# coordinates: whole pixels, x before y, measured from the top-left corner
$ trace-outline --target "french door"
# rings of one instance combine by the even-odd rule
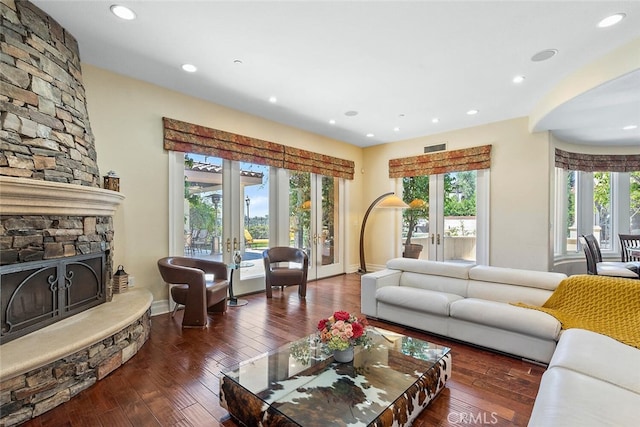
[[[241,294],[264,289],[264,270],[262,258],[262,250],[269,246],[269,167],[253,164],[194,154],[174,153],[172,163],[177,170],[181,167],[182,173],[172,172],[172,176],[181,176],[180,180],[183,184],[182,195],[182,204],[170,203],[175,208],[175,204],[183,208],[181,214],[173,216],[183,218],[184,238],[181,246],[177,241],[172,246],[172,252],[185,256],[231,263],[236,253],[242,257],[243,267],[235,271],[230,270],[228,274],[234,274],[234,294]],[[177,194],[177,190],[172,190],[172,194]],[[171,224],[178,224],[174,219]]]
[[[303,248],[309,256],[310,264],[308,278],[312,279],[344,273],[343,254],[344,223],[341,208],[344,204],[344,179],[299,172],[201,155],[170,152],[170,195],[169,199],[170,221],[170,254],[217,260],[230,264],[235,253],[239,252],[246,266],[234,272],[234,295],[264,290],[264,270],[261,251],[271,246],[291,246]]]
[[[309,257],[310,266],[308,276],[311,279],[340,274],[344,271],[342,251],[343,246],[342,239],[343,234],[340,207],[344,205],[344,196],[343,183],[341,179],[305,172],[289,171],[289,217],[290,245],[305,250]]]
[[[269,211],[269,167],[245,162],[223,160],[223,198],[224,202],[223,217],[223,260],[229,264],[237,253],[242,257],[243,267],[229,274],[236,274],[234,281],[234,293],[241,294],[264,289],[264,267],[262,255],[263,250],[269,247],[269,223],[268,219]]]
[[[429,216],[434,219],[430,230],[428,243],[429,247],[429,259],[440,261],[446,261],[485,264],[489,264],[488,235],[489,181],[489,170],[478,170],[476,171],[452,172],[430,176],[430,195]]]
[[[428,184],[423,178],[424,194],[414,187],[419,180],[413,180],[413,187],[409,187],[405,179],[405,192],[409,189],[428,203],[428,218],[420,220],[414,220],[411,243],[423,245],[423,249],[418,258],[439,261],[467,262],[488,264],[488,184],[489,170],[453,172],[428,176]],[[417,207],[416,203],[405,199],[406,203]]]

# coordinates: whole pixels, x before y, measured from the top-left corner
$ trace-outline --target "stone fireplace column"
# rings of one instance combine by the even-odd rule
[[[0,0],[0,46],[2,57],[0,64],[0,176],[0,250],[0,265],[59,258],[106,251],[110,253],[114,233],[112,217],[114,211],[113,202],[120,196],[112,196],[100,189],[100,178],[94,141],[87,110],[78,45],[74,37],[52,18],[28,1]],[[107,270],[111,278],[112,264],[110,256],[107,260]]]

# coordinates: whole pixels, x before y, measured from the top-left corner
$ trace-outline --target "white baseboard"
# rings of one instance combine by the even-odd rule
[[[154,316],[167,313],[171,311],[169,307],[169,300],[164,299],[166,300],[163,300],[153,301],[151,305],[151,316]]]

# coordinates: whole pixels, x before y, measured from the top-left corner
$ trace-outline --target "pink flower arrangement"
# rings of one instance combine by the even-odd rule
[[[344,350],[353,345],[367,344],[368,342],[365,329],[368,324],[365,317],[357,317],[345,311],[335,311],[331,317],[319,320],[318,329],[320,332],[321,341],[326,344],[329,349],[334,350]]]

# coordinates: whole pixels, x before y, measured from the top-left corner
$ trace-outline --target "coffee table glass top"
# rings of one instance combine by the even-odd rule
[[[239,385],[240,389],[256,397],[295,424],[307,426],[344,425],[368,425],[399,398],[423,376],[434,368],[436,364],[450,352],[449,348],[381,329],[371,327],[367,333],[371,340],[370,348],[356,347],[354,361],[349,363],[338,363],[333,360],[332,352],[323,345],[316,334],[304,338],[284,346],[277,350],[240,363],[237,368],[223,373],[223,382],[227,380]]]

